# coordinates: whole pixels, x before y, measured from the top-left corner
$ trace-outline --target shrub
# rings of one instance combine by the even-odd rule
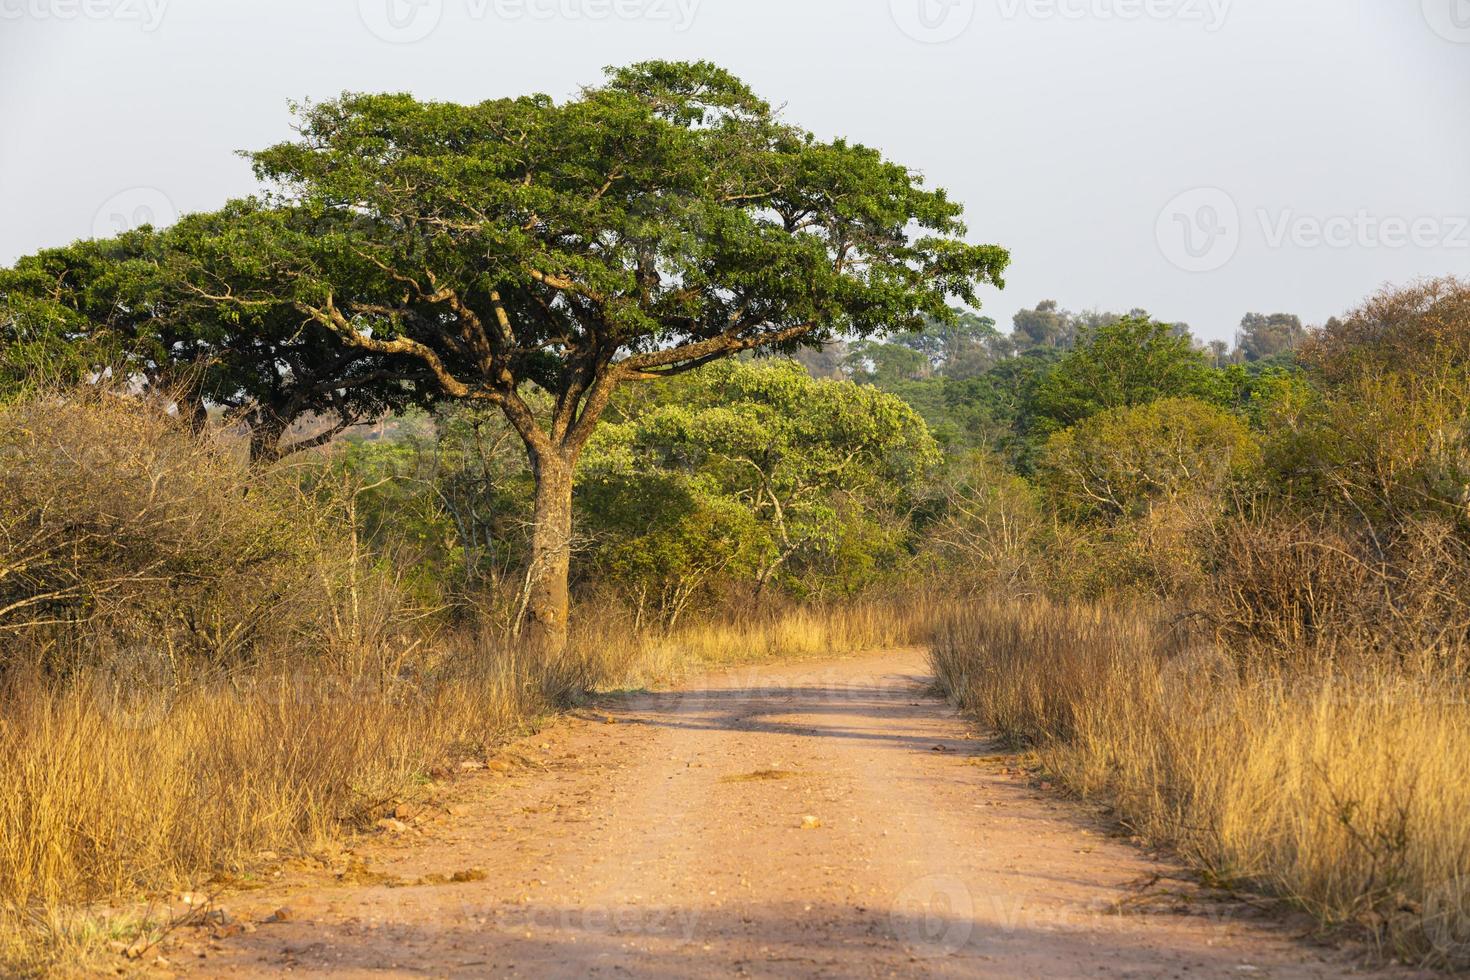
[[[1388,368],[1418,375],[1432,374],[1445,368],[1470,365],[1470,282],[1453,278],[1426,279],[1404,287],[1387,287],[1341,319],[1336,319],[1307,339],[1300,356],[1329,384],[1334,385]]]
[[[988,453],[973,452],[954,466],[939,486],[938,513],[924,532],[923,551],[928,564],[938,579],[971,594],[998,591],[1014,593],[1035,589],[1039,579],[1036,557],[1045,524],[1037,494],[1029,484]]]
[[[1258,459],[1258,448],[1245,426],[1229,413],[1193,399],[1171,398],[1138,406],[1108,410],[1048,439],[1039,471],[1039,481],[1059,509],[1073,517],[1141,517],[1162,503],[1186,497],[1219,501],[1230,482],[1246,474]]]
[[[1470,662],[1470,547],[1448,522],[1428,517],[1378,529],[1320,512],[1302,513],[1275,501],[1254,501],[1234,518],[1208,527],[1212,575],[1196,609],[1234,646],[1256,658],[1277,661],[1289,657],[1329,665],[1368,657],[1382,665],[1464,667]]]
[[[322,600],[322,536],[310,503],[281,481],[272,482],[250,475],[243,462],[217,441],[198,438],[154,402],[102,390],[77,389],[34,396],[0,409],[0,635],[52,648],[85,637],[113,648],[145,647],[171,661],[195,656],[215,663],[238,662],[267,646],[294,643],[313,629],[314,607]]]
[[[594,541],[584,568],[598,582],[625,580],[638,592],[679,595],[718,579],[764,591],[780,586],[800,595],[850,595],[877,580],[880,566],[892,566],[906,543],[906,510],[940,453],[922,418],[897,397],[852,382],[814,380],[795,362],[716,363],[660,386],[641,404],[628,397],[618,405],[626,420],[609,422],[593,437],[579,470],[581,525]]]

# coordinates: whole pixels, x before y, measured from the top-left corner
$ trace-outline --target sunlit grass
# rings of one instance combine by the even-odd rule
[[[1212,646],[1189,643],[1161,629],[1147,611],[1110,610],[1091,606],[982,602],[944,619],[932,652],[936,671],[958,703],[1011,737],[1035,747],[1047,766],[1083,796],[1108,802],[1139,834],[1170,846],[1213,877],[1285,896],[1329,926],[1358,926],[1383,941],[1388,952],[1435,966],[1470,966],[1470,746],[1470,689],[1462,678],[1390,670],[1242,667]]]

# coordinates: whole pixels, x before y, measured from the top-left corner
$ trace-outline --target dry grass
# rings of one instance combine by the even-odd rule
[[[1241,665],[1214,647],[1163,629],[1148,611],[992,601],[949,615],[939,628],[932,655],[938,675],[957,702],[1000,730],[1037,748],[1048,766],[1081,795],[1111,803],[1129,824],[1218,878],[1285,896],[1327,924],[1364,926],[1394,954],[1435,966],[1470,967],[1470,785],[1463,775],[1470,770],[1470,685],[1445,673],[1357,669],[1352,672]]]
[[[0,938],[0,955],[13,969],[35,969],[59,955],[77,952],[89,922],[87,904],[189,889],[246,865],[251,854],[264,848],[307,849],[369,821],[453,759],[479,752],[545,708],[537,673],[516,665],[514,658],[470,653],[464,662],[434,677],[372,678],[308,670],[119,689],[111,676],[97,671],[58,684],[35,677],[12,679],[3,696],[4,716],[0,721]]]
[[[630,683],[661,683],[675,680],[693,671],[779,660],[794,660],[926,644],[947,601],[912,595],[839,604],[774,606],[759,611],[722,618],[718,617],[683,628],[670,635],[650,638],[635,668],[626,678]]]

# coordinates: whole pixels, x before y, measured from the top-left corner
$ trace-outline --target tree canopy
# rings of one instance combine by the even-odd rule
[[[1187,335],[1179,335],[1172,325],[1161,323],[1143,315],[1132,314],[1089,331],[1040,383],[1035,395],[1035,415],[1043,432],[1065,428],[1104,410],[1145,404],[1163,398],[1200,394],[1209,384],[1206,360]]]
[[[270,210],[253,201],[240,201],[217,212],[190,215],[165,232],[143,227],[113,239],[78,242],[23,258],[13,268],[0,271],[0,328],[7,332],[6,354],[21,361],[30,375],[42,363],[54,381],[74,380],[107,370],[174,400],[200,424],[207,405],[224,410],[226,419],[249,430],[253,458],[267,461],[326,441],[347,427],[430,397],[426,371],[417,361],[344,346],[339,338],[284,298],[238,305],[220,303],[201,295],[201,283],[214,290],[265,290],[276,283],[272,264],[278,256],[262,249],[263,229],[306,237],[321,230],[322,222],[296,212]],[[289,443],[283,439],[294,424],[310,419],[319,431]]]
[[[423,102],[404,94],[354,95],[301,107],[298,138],[251,155],[258,176],[272,187],[263,207],[192,250],[216,258],[245,236],[248,264],[185,263],[186,288],[228,316],[270,313],[286,303],[354,350],[416,362],[444,397],[480,400],[500,407],[526,444],[538,488],[532,624],[555,638],[564,632],[572,470],[618,384],[675,374],[745,350],[792,350],[804,344],[953,320],[952,303],[974,304],[979,284],[1000,284],[1009,257],[1003,248],[966,242],[960,205],[878,151],[843,140],[824,141],[787,122],[737,78],[708,63],[651,62],[609,71],[606,82],[562,103],[540,94],[465,105]],[[545,418],[533,411],[523,385],[541,388],[552,400]]]
[[[623,422],[608,422],[593,440],[583,464],[582,498],[592,526],[611,529],[609,557],[656,579],[659,589],[720,569],[746,576],[762,589],[791,565],[808,573],[841,552],[840,572],[805,576],[837,591],[853,587],[892,544],[885,539],[884,523],[914,503],[904,498],[939,460],[938,450],[922,419],[898,397],[852,382],[815,380],[793,361],[715,364],[659,391],[654,404],[642,407]],[[655,519],[671,511],[681,516],[672,522]]]
[[[1289,353],[1299,347],[1306,337],[1306,332],[1299,317],[1293,314],[1280,313],[1268,315],[1257,313],[1248,313],[1241,321],[1238,342],[1241,355],[1248,361],[1258,361]]]

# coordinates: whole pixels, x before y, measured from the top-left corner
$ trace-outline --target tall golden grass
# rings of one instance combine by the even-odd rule
[[[33,676],[9,680],[0,719],[0,937],[0,952],[13,968],[33,968],[81,939],[89,903],[199,887],[210,878],[248,864],[251,853],[266,848],[310,848],[378,816],[436,767],[478,751],[532,717],[545,704],[534,676],[509,658],[476,657],[437,678],[412,680],[348,675],[302,667],[297,672],[237,674],[230,678],[120,686],[109,672],[89,671],[60,683]]]
[[[718,614],[670,634],[648,634],[641,642],[640,652],[633,658],[621,657],[623,682],[630,684],[655,684],[673,681],[698,670],[742,665],[780,659],[800,659],[927,644],[941,612],[951,604],[947,598],[921,595],[901,595],[840,603],[771,605],[741,614]],[[602,679],[619,676],[617,668],[603,671]]]
[[[938,678],[958,704],[1039,753],[1045,765],[1080,795],[1112,804],[1122,819],[1150,840],[1170,846],[1216,880],[1278,894],[1312,913],[1325,925],[1366,928],[1392,954],[1436,967],[1470,967],[1470,708],[1464,676],[1430,669],[1246,665],[1218,648],[1165,625],[1153,609],[997,601],[978,602],[942,618],[931,654]]]

